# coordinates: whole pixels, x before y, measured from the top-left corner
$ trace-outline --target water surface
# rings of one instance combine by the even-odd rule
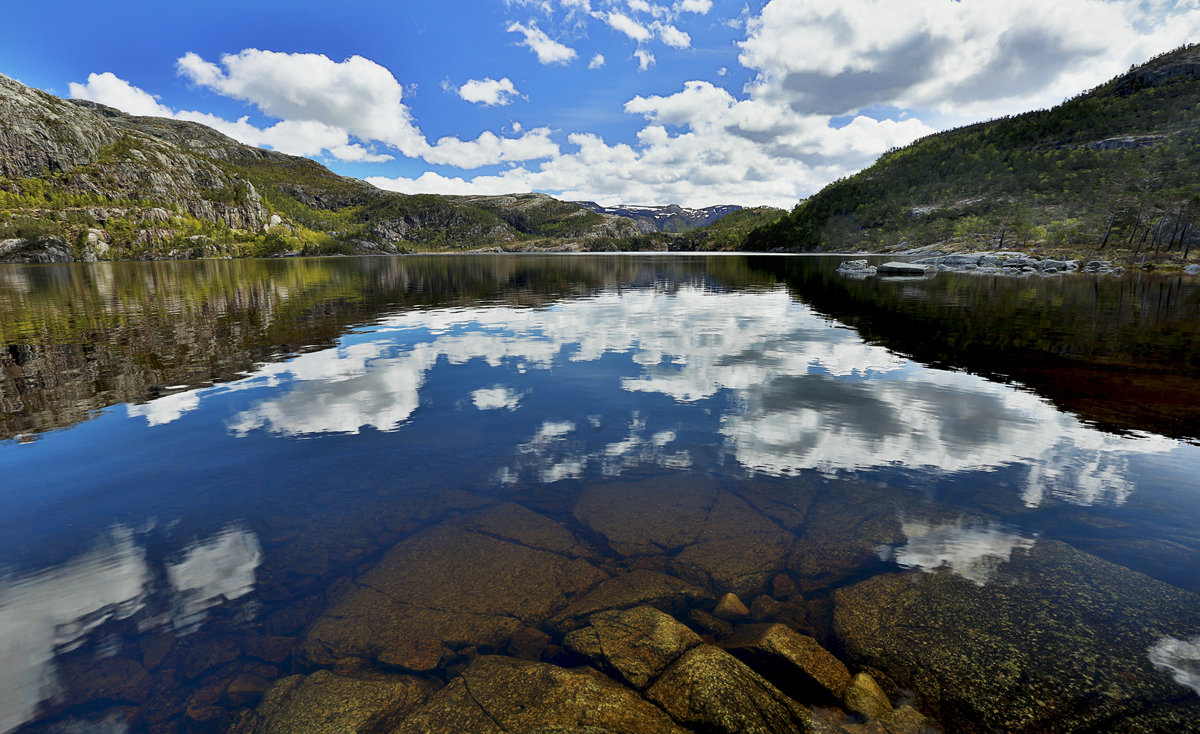
[[[437,257],[3,267],[0,284],[0,731],[103,724],[130,731],[221,730],[235,721],[275,678],[359,660],[382,669],[412,669],[441,685],[479,651],[516,654],[507,618],[549,636],[540,657],[553,662],[569,618],[603,581],[649,571],[688,586],[665,605],[682,620],[728,591],[760,602],[755,614],[814,636],[852,665],[880,669],[953,731],[1063,721],[1062,730],[1082,730],[1144,711],[1195,709],[1200,618],[1173,610],[1200,590],[1200,411],[1200,287],[1180,278],[1066,276],[1030,279],[944,274],[918,281],[844,280],[821,258],[609,256]],[[1085,650],[1114,660],[1069,681],[1028,662],[1027,679],[1065,688],[1043,702],[1081,707],[1078,727],[1057,713],[991,720],[964,704],[929,697],[933,684],[850,625],[857,614],[889,607],[888,580],[921,577],[952,585],[954,609],[996,605],[988,620],[962,619],[975,629],[1057,609],[1081,631],[1123,624],[1111,646]],[[443,647],[431,670],[390,662],[387,631],[363,635],[339,622],[375,579],[406,586],[396,604],[414,606],[473,582],[464,560],[477,541],[509,590],[528,591],[517,611],[465,608],[407,621]],[[1104,618],[1087,617],[1094,578],[1107,578]],[[1079,641],[1049,622],[1041,644],[1079,649]],[[1088,713],[1097,690],[1125,704]],[[922,610],[948,598],[940,585]],[[1028,652],[1013,633],[1011,657]],[[778,592],[785,577],[800,594]]]

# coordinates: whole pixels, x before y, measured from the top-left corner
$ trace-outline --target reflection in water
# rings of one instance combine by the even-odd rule
[[[996,616],[1034,608],[1046,620],[1071,593],[1086,601],[1096,585],[1076,584],[1076,566],[1113,576],[1095,555],[1195,591],[1200,582],[1185,573],[1200,556],[1194,529],[1196,447],[1151,433],[1106,433],[1054,406],[1055,395],[930,366],[883,347],[815,311],[794,281],[789,291],[742,258],[500,258],[313,261],[1,270],[0,329],[0,436],[42,433],[27,445],[0,442],[0,501],[10,533],[0,534],[0,565],[14,569],[0,588],[0,732],[38,715],[30,733],[63,730],[117,710],[133,730],[225,730],[272,679],[349,659],[318,661],[305,641],[333,601],[365,573],[407,573],[380,560],[408,547],[430,572],[395,587],[396,597],[457,627],[482,623],[441,595],[480,586],[474,561],[443,579],[465,557],[460,540],[480,544],[488,583],[517,558],[567,558],[581,586],[546,603],[545,613],[590,596],[589,583],[670,583],[709,595],[679,604],[705,610],[730,588],[814,638],[842,592],[873,582],[1014,602]],[[1141,631],[1131,656],[1152,679],[1151,664],[1196,682],[1195,619],[1180,613],[1180,622]],[[87,699],[83,671],[115,662],[156,682],[119,705]],[[504,650],[507,640],[456,639],[429,679],[448,679],[470,649]],[[498,595],[547,592],[563,582],[532,566]],[[1123,606],[1149,579],[1122,568],[1109,596]],[[890,305],[910,286],[871,281],[857,284]],[[1015,569],[1050,568],[1046,588],[1025,588]],[[1072,321],[1083,334],[1086,299],[1073,292]],[[959,582],[900,569],[947,570],[972,581]],[[116,525],[101,550],[77,544]],[[532,611],[528,626],[560,635]],[[1002,292],[999,322],[1015,312]],[[1032,327],[1018,323],[1008,333],[1015,341]],[[372,606],[362,619],[387,623]]]
[[[9,731],[32,717],[40,702],[55,690],[57,683],[52,662],[56,650],[69,649],[91,631],[110,619],[128,618],[142,608],[151,576],[143,551],[135,542],[130,531],[119,527],[113,529],[108,540],[94,550],[63,565],[20,578],[0,579],[0,731]]]
[[[1165,636],[1155,643],[1148,652],[1149,659],[1155,666],[1168,672],[1177,683],[1189,687],[1200,695],[1200,636],[1185,640]]]
[[[193,630],[202,622],[208,609],[218,604],[245,596],[253,590],[256,570],[263,558],[256,535],[244,527],[231,526],[214,536],[187,549],[179,562],[166,564],[167,576],[173,592],[172,597],[174,604],[173,624],[176,629],[182,631]]]
[[[27,576],[0,580],[0,732],[10,731],[33,716],[40,702],[50,697],[64,684],[55,677],[54,657],[81,644],[88,635],[109,621],[127,619],[143,611],[156,593],[153,570],[133,532],[120,526],[112,528],[106,540],[93,550],[58,567],[48,569]],[[232,526],[184,550],[180,562],[166,564],[165,573],[170,585],[165,591],[174,608],[172,619],[177,633],[193,632],[213,605],[244,596],[252,590],[261,555],[256,535],[240,526]]]
[[[522,395],[513,389],[498,385],[491,388],[482,388],[475,391],[471,394],[472,400],[476,408],[480,410],[494,410],[498,409],[515,410],[519,405]]]
[[[752,473],[783,476],[814,470],[829,474],[900,466],[942,472],[990,470],[1021,462],[1030,466],[1020,496],[1031,508],[1052,499],[1084,505],[1124,503],[1132,490],[1128,464],[1129,455],[1170,452],[1178,442],[1155,436],[1118,437],[1092,429],[1032,393],[964,373],[930,369],[863,342],[851,331],[836,327],[793,301],[783,289],[727,294],[687,286],[672,293],[646,289],[567,301],[545,309],[491,308],[417,312],[389,318],[379,326],[375,341],[349,344],[265,366],[243,381],[210,392],[278,385],[281,393],[237,414],[228,426],[239,437],[260,429],[286,436],[357,432],[366,427],[392,432],[412,418],[429,371],[442,360],[454,365],[480,360],[506,375],[598,360],[608,354],[627,353],[639,373],[619,379],[628,392],[661,394],[687,405],[729,393],[719,430],[736,462]],[[636,463],[691,467],[688,453],[630,452],[644,440],[631,433],[630,444],[597,447],[540,433],[518,451],[539,457],[517,463],[546,482],[578,477],[596,456],[622,456],[598,464],[609,475]],[[477,407],[517,409],[521,397],[513,388],[493,387],[470,393]]]
[[[882,546],[879,550],[881,560],[892,560],[903,568],[916,568],[931,572],[946,568],[980,586],[989,582],[1000,564],[1010,559],[1014,550],[1030,548],[1037,542],[1035,538],[1027,537],[1017,528],[994,522],[972,523],[962,519],[950,524],[939,524],[910,519],[901,521],[902,532],[907,539],[900,547]]]

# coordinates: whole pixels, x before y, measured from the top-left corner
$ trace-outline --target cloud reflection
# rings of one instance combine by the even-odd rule
[[[150,600],[157,592],[154,572],[133,532],[123,527],[115,527],[97,547],[61,565],[21,577],[0,577],[0,733],[15,729],[36,714],[39,703],[54,694],[59,688],[53,661],[56,654],[80,646],[91,632],[110,620],[130,618],[152,607]],[[185,632],[195,628],[204,618],[206,610],[226,600],[236,599],[252,591],[261,554],[256,536],[244,527],[232,526],[184,550],[180,562],[165,565],[170,588],[164,589],[174,604],[176,628]]]
[[[128,618],[143,608],[151,575],[144,553],[134,542],[132,532],[117,527],[104,542],[95,549],[61,566],[44,570],[32,575],[0,582],[0,733],[16,728],[35,714],[39,702],[55,691],[56,683],[52,662],[56,649],[74,646],[89,632],[110,619]]]
[[[907,541],[900,547],[884,546],[879,549],[882,560],[892,560],[902,567],[932,571],[948,569],[980,586],[989,582],[1000,564],[1010,559],[1014,550],[1031,548],[1035,543],[1037,538],[1029,537],[1016,528],[994,522],[969,522],[961,519],[952,524],[934,524],[916,520],[901,520],[901,526]]]
[[[234,436],[261,430],[287,436],[396,430],[413,418],[428,371],[441,361],[459,365],[475,360],[517,374],[570,362],[595,361],[610,353],[628,354],[635,373],[616,377],[622,390],[663,395],[685,405],[728,395],[717,438],[740,466],[751,473],[790,475],[813,470],[827,473],[901,467],[947,472],[990,471],[1015,464],[1030,465],[1020,497],[1030,507],[1053,500],[1085,504],[1125,502],[1131,491],[1129,456],[1172,451],[1177,442],[1152,436],[1117,437],[1094,430],[1034,394],[964,373],[926,368],[871,344],[799,304],[783,288],[725,294],[688,286],[677,290],[629,290],[561,301],[548,308],[487,307],[414,311],[394,316],[378,326],[370,341],[304,355],[286,363],[269,365],[225,390],[274,385],[278,393],[239,412],[228,425]],[[601,461],[592,446],[545,466],[546,477],[577,477],[589,463],[611,468],[621,462]],[[512,388],[499,385],[468,393],[478,409],[514,409],[523,397]],[[622,442],[601,451],[626,456],[635,446]],[[595,413],[596,405],[580,405],[579,424]]]
[[[1182,640],[1165,635],[1149,649],[1148,656],[1153,665],[1168,672],[1177,683],[1190,688],[1200,695],[1200,635],[1189,640]]]

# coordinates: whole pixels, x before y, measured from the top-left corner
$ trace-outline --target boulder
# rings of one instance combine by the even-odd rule
[[[762,590],[771,576],[782,569],[794,542],[794,535],[740,497],[690,476],[685,480],[674,478],[667,481],[594,485],[583,492],[573,512],[579,520],[604,538],[613,549],[625,556],[673,554],[668,569],[674,574],[715,591],[749,594]]]
[[[719,599],[717,604],[712,613],[717,617],[730,621],[748,616],[750,611],[742,601],[734,593],[727,593]]]
[[[711,597],[704,589],[670,575],[643,569],[636,569],[627,573],[618,575],[606,580],[573,601],[551,622],[555,628],[565,631],[579,627],[585,617],[601,611],[648,605],[667,612]]]
[[[851,678],[844,664],[820,645],[815,639],[798,633],[781,624],[764,624],[745,626],[719,644],[773,683],[793,699],[835,705],[842,701]]]
[[[891,704],[886,695],[872,677],[865,673],[858,673],[849,682],[845,689],[844,702],[846,710],[859,714],[869,719],[875,719],[886,722],[892,718],[893,712]]]
[[[433,732],[467,732],[482,734],[509,732],[611,732],[615,734],[682,734],[683,730],[664,713],[629,689],[590,669],[569,670],[546,664],[495,656],[480,656],[456,678],[403,720],[392,734],[429,734]]]
[[[311,626],[300,647],[304,661],[324,665],[346,657],[377,659],[384,651],[414,648],[417,641],[436,641],[453,648],[471,646],[502,649],[514,632],[526,625],[537,626],[566,604],[568,596],[578,594],[604,580],[606,575],[584,560],[444,524],[414,535],[388,552],[375,567],[366,572]],[[558,524],[532,513],[523,519],[531,537],[541,538]],[[515,526],[508,530],[512,538],[522,537],[523,529]]]
[[[805,708],[787,697],[768,681],[728,653],[710,645],[700,645],[686,653],[664,673],[646,692],[647,698],[656,702],[678,722],[693,730],[734,734],[762,734],[833,731]]]
[[[835,631],[851,660],[880,669],[900,685],[915,689],[939,722],[956,731],[1058,732],[1103,729],[1110,722],[1166,708],[1191,693],[1166,671],[1156,669],[1147,652],[1166,635],[1184,639],[1200,628],[1200,597],[1053,541],[1043,540],[1030,548],[1017,548],[984,585],[949,572],[884,574],[836,592]]]
[[[929,266],[919,264],[893,261],[877,266],[876,270],[878,275],[917,277],[922,277],[927,274]]]
[[[307,734],[363,734],[388,731],[398,723],[404,714],[424,701],[438,687],[434,683],[413,677],[386,675],[375,673],[358,673],[353,676],[337,674],[323,670],[308,676],[298,675],[279,680],[267,691],[253,716],[246,718],[230,734],[291,734],[298,731]]]
[[[672,663],[691,648],[701,644],[701,639],[696,633],[669,616],[651,607],[640,607],[631,610],[599,613],[591,618],[587,627],[569,633],[564,640],[564,646],[576,653],[587,658],[603,671],[637,689],[646,689]]]
[[[1185,274],[1192,275],[1200,275],[1200,265],[1194,264],[1184,266],[1183,270]]]

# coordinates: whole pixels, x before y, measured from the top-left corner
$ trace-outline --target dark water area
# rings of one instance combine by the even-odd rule
[[[1200,283],[1179,277],[1142,275],[1015,278],[944,273],[925,279],[844,279],[828,257],[455,256],[0,267],[0,732],[530,731],[553,726],[630,731],[1200,731]],[[845,681],[869,673],[888,699],[881,710],[862,705]]]

